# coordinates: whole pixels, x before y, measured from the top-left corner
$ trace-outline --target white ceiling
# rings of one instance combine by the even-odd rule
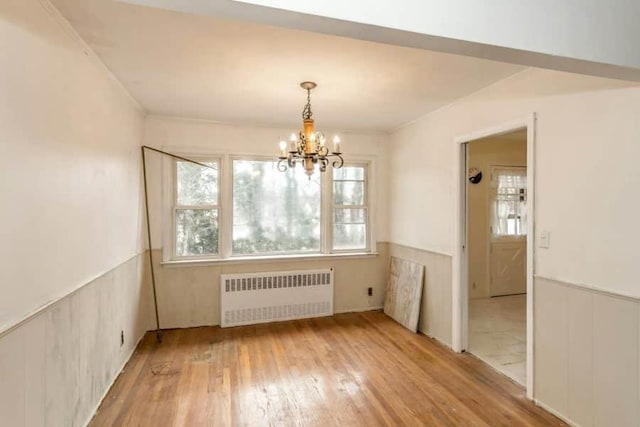
[[[137,6],[108,0],[50,0],[137,100],[152,114],[208,119],[232,124],[262,124],[280,126],[298,126],[306,95],[298,85],[300,81],[311,80],[318,82],[318,88],[312,92],[312,107],[318,128],[364,131],[388,131],[523,69],[519,66],[454,55],[388,45],[333,36]]]

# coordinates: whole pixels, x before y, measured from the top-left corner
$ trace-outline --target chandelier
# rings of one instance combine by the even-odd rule
[[[321,172],[325,172],[329,163],[335,168],[343,167],[344,162],[342,156],[339,137],[335,136],[333,140],[333,149],[331,153],[326,145],[326,139],[323,133],[315,130],[311,109],[310,92],[318,85],[314,82],[307,81],[299,84],[307,93],[307,102],[302,111],[303,129],[296,137],[295,133],[291,135],[289,144],[282,139],[279,144],[280,152],[278,164],[278,170],[283,172],[290,168],[294,168],[297,163],[301,163],[306,174],[311,178],[315,169],[315,165],[319,163],[319,168]],[[333,161],[329,160],[334,157]]]

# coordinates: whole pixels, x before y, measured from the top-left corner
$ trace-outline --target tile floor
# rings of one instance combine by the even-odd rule
[[[508,296],[469,300],[469,340],[468,351],[496,369],[522,385],[526,385],[526,295]]]

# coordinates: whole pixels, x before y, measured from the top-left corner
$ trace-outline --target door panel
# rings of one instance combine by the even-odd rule
[[[526,293],[526,240],[521,240],[512,242],[496,241],[490,243],[490,292],[491,296],[496,296]]]

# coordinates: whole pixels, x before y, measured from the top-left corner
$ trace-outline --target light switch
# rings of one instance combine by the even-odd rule
[[[550,234],[548,231],[544,230],[539,233],[539,241],[538,246],[541,248],[549,248],[550,244]]]

